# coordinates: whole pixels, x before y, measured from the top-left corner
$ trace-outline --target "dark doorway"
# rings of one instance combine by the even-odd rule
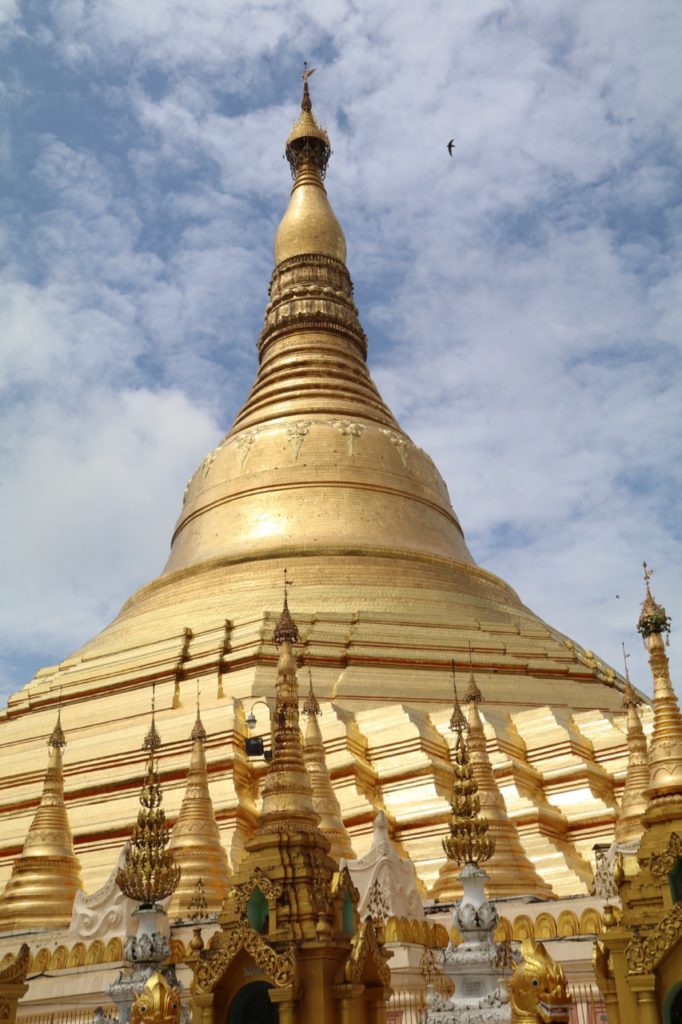
[[[278,1009],[269,999],[268,990],[272,987],[265,982],[257,981],[248,984],[238,991],[229,1008],[228,1024],[278,1024]]]
[[[668,1017],[669,1024],[682,1024],[682,986],[675,995],[670,1005],[669,1018]]]

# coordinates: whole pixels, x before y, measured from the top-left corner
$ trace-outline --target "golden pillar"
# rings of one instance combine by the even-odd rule
[[[635,995],[637,1003],[637,1017],[636,1024],[661,1024],[661,1020],[656,991],[657,980],[655,974],[641,974],[628,977],[628,983],[631,990]],[[625,1024],[631,1024],[628,1020]]]

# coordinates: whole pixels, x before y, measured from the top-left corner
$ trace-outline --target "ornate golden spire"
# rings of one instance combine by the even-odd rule
[[[456,677],[456,667],[454,659],[452,665],[453,693],[453,711],[450,720],[449,727],[452,732],[459,733],[466,731],[467,727],[467,722],[460,705],[457,692]]]
[[[651,571],[644,562],[644,573],[646,592],[637,627],[649,652],[649,658],[654,684],[653,704],[654,708],[654,722],[649,751],[649,806],[662,798],[673,796],[682,796],[682,717],[670,678],[668,659],[664,647],[663,634],[669,634],[671,622],[664,608],[655,601],[651,593],[650,584]]]
[[[454,755],[455,776],[451,803],[453,812],[449,825],[450,835],[443,840],[443,848],[448,858],[460,865],[471,863],[477,865],[490,859],[495,849],[495,840],[488,834],[489,822],[480,815],[480,801],[471,763],[465,735],[467,724],[458,701],[455,676],[455,667],[453,662],[454,709],[450,725],[456,736]]]
[[[625,644],[623,649],[626,683],[623,692],[622,706],[627,712],[627,732],[628,760],[620,811],[615,830],[615,838],[617,843],[627,843],[640,838],[643,832],[642,818],[647,808],[647,792],[649,785],[649,762],[647,752],[647,743],[637,708],[642,703],[630,681]]]
[[[150,906],[171,895],[177,887],[180,879],[180,869],[175,863],[172,851],[166,849],[169,839],[164,812],[161,807],[162,797],[154,751],[162,744],[154,721],[154,702],[152,698],[151,724],[142,747],[149,751],[145,776],[140,796],[141,809],[132,833],[130,846],[127,850],[123,867],[117,872],[116,883],[124,894],[139,904]]]
[[[190,912],[199,881],[205,898],[207,913],[219,910],[229,889],[229,872],[226,853],[222,845],[209,790],[205,750],[206,735],[197,705],[197,718],[191,734],[193,745],[185,792],[179,814],[171,835],[170,849],[181,872],[181,878],[168,910],[169,916],[187,917]]]
[[[489,834],[494,846],[489,869],[490,877],[487,883],[487,891],[490,898],[505,895],[532,893],[549,897],[553,895],[551,887],[541,879],[522,847],[517,830],[509,819],[505,803],[496,781],[488,754],[484,728],[479,709],[483,697],[474,677],[470,656],[470,668],[468,686],[463,699],[468,706],[468,722],[467,749],[482,814],[489,826]]]
[[[82,887],[79,862],[74,853],[72,834],[64,801],[62,751],[66,744],[59,711],[55,726],[48,742],[48,765],[44,780],[42,797],[26,836],[22,854],[15,860],[11,875],[0,903],[0,929],[7,930],[14,928],[53,928],[66,927],[70,922],[75,893]]]
[[[323,182],[331,150],[327,132],[319,126],[313,114],[307,79],[304,84],[300,115],[286,141],[286,154],[294,179],[290,203],[278,229],[275,240],[275,263],[279,264],[295,256],[314,254],[328,256],[345,264],[346,246],[343,231],[329,204]]]
[[[299,640],[298,629],[289,611],[287,589],[291,584],[285,573],[283,609],[273,635],[273,642],[280,646],[275,700],[273,757],[262,789],[263,803],[259,821],[258,834],[293,831],[313,831],[318,828],[319,817],[314,808],[310,778],[304,761],[299,724],[299,698],[295,659],[291,645]]]
[[[320,829],[330,842],[330,855],[337,863],[341,858],[352,859],[354,855],[348,834],[343,822],[339,803],[334,793],[326,763],[324,745],[318,719],[322,712],[313,690],[312,675],[308,665],[309,679],[309,691],[304,703],[303,712],[308,718],[305,736],[304,751],[304,759],[311,782],[314,808],[320,818]]]

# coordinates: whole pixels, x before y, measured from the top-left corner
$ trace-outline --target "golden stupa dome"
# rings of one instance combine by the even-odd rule
[[[343,810],[357,826],[350,837],[360,856],[366,824],[380,805],[400,823],[401,837],[428,888],[438,879],[441,836],[449,821],[452,765],[446,737],[451,708],[451,663],[469,661],[486,694],[485,723],[497,736],[516,780],[504,786],[515,814],[528,823],[527,854],[556,893],[584,891],[590,875],[588,843],[608,835],[615,815],[609,751],[618,738],[606,718],[621,711],[620,682],[611,668],[535,616],[506,582],[474,563],[444,481],[430,457],[404,432],[382,399],[367,367],[367,340],[359,320],[345,258],[345,239],[323,188],[330,141],[315,119],[306,83],[300,116],[286,142],[294,179],[291,198],[277,233],[274,266],[258,349],[259,367],[253,386],[230,431],[202,461],[187,486],[162,575],[133,594],[110,625],[58,666],[44,670],[10,701],[6,726],[12,726],[27,800],[37,784],[29,772],[28,740],[63,686],[65,698],[82,706],[82,754],[93,788],[120,785],[120,801],[106,806],[94,827],[86,804],[73,809],[85,868],[100,882],[110,870],[104,836],[122,834],[135,812],[137,791],[131,723],[147,713],[149,686],[156,684],[172,744],[166,754],[172,778],[184,779],[189,751],[186,682],[201,680],[211,734],[222,738],[207,754],[207,773],[222,780],[214,792],[217,816],[230,856],[238,862],[256,820],[255,787],[244,753],[249,707],[274,693],[277,678],[272,638],[282,571],[288,567],[294,586],[296,620],[307,661],[315,667],[317,695],[339,726],[334,783],[342,779]],[[580,796],[565,815],[552,801],[568,786]],[[17,815],[6,840],[7,851],[23,837],[27,823]],[[181,811],[181,783],[167,792],[170,819]],[[537,884],[528,870],[529,891]]]

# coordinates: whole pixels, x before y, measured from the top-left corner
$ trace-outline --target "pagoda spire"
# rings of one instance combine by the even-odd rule
[[[10,878],[0,901],[0,930],[67,927],[71,920],[73,901],[77,891],[82,887],[79,862],[74,852],[73,840],[64,799],[62,752],[66,744],[59,710],[56,723],[48,742],[48,764],[44,780],[42,797],[26,836],[22,854],[15,860]]]
[[[443,848],[448,858],[461,866],[472,864],[478,866],[491,858],[495,850],[495,840],[489,833],[489,823],[480,813],[481,808],[478,788],[471,763],[465,733],[469,730],[458,700],[453,663],[454,708],[450,727],[455,733],[454,762],[455,776],[451,801],[453,813],[449,825],[450,835],[443,840]]]
[[[627,714],[627,733],[628,761],[619,814],[615,830],[615,839],[618,844],[629,843],[640,839],[644,830],[642,820],[647,807],[647,792],[649,785],[649,761],[647,751],[647,744],[639,714],[637,709],[642,703],[630,681],[625,645],[623,644],[626,683],[624,688],[622,705]]]
[[[331,151],[329,138],[325,129],[319,126],[313,113],[307,78],[303,86],[300,115],[287,137],[285,151],[294,180],[289,206],[279,226],[275,240],[275,265],[295,256],[313,253],[330,257],[344,264],[346,259],[346,245],[343,231],[328,201],[323,182]]]
[[[287,831],[314,831],[318,829],[320,817],[315,810],[311,783],[304,759],[299,723],[299,694],[293,645],[300,640],[298,629],[289,611],[287,590],[292,585],[285,571],[283,609],[273,634],[273,642],[280,647],[275,696],[273,756],[262,788],[263,800],[257,835]]]
[[[141,807],[131,837],[130,846],[126,852],[124,863],[116,875],[116,884],[123,893],[143,907],[153,907],[174,892],[180,880],[180,870],[174,860],[173,853],[166,849],[169,839],[164,812],[161,807],[162,797],[156,757],[156,752],[161,745],[161,740],[155,724],[154,697],[152,697],[151,723],[142,747],[149,752],[143,784],[139,799]]]
[[[321,714],[321,709],[313,690],[312,675],[308,665],[309,681],[309,691],[304,702],[303,713],[308,719],[305,735],[304,750],[304,759],[311,781],[314,808],[320,817],[320,830],[330,841],[330,855],[337,863],[341,858],[350,859],[354,858],[349,836],[342,819],[340,805],[334,793],[326,762],[324,745],[318,719]]]
[[[315,412],[350,418],[363,417],[395,430],[401,429],[379,395],[366,366],[367,342],[353,299],[353,287],[346,265],[346,244],[343,231],[330,205],[324,183],[331,147],[326,130],[319,125],[313,112],[308,82],[305,78],[299,116],[286,139],[285,152],[294,180],[289,203],[277,230],[274,247],[275,264],[259,347],[260,368],[257,379],[244,407],[238,415],[231,434],[285,416]]]
[[[531,893],[551,897],[553,893],[550,885],[541,879],[522,847],[517,830],[509,819],[505,803],[496,781],[488,753],[483,722],[479,710],[483,697],[474,677],[470,651],[469,679],[463,702],[468,705],[467,718],[468,731],[467,746],[473,777],[477,788],[481,811],[488,823],[490,836],[494,839],[494,850],[489,863],[490,878],[486,887],[490,898]]]
[[[205,751],[206,731],[200,718],[199,697],[197,693],[197,718],[191,734],[193,745],[185,792],[179,814],[171,835],[170,849],[181,872],[180,882],[173,896],[169,909],[169,916],[186,917],[191,911],[199,880],[206,903],[206,913],[212,913],[220,909],[229,889],[229,871],[226,853],[222,843],[209,790]]]
[[[650,587],[651,571],[644,562],[644,573],[646,592],[637,626],[649,653],[649,660],[654,682],[653,706],[654,710],[654,721],[649,750],[649,812],[656,803],[671,797],[682,797],[682,714],[670,679],[669,664],[664,644],[663,634],[669,635],[671,624],[664,607],[654,600]]]

